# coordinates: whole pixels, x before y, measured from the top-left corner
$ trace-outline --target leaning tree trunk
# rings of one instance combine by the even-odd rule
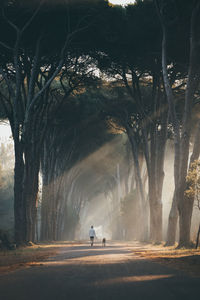
[[[141,220],[142,225],[141,232],[141,240],[145,240],[147,235],[148,227],[148,221],[146,205],[145,200],[145,194],[143,185],[142,180],[139,162],[138,155],[138,151],[134,136],[133,131],[127,124],[126,126],[126,130],[131,146],[134,164],[135,171],[136,175],[136,181],[138,186],[140,202]]]

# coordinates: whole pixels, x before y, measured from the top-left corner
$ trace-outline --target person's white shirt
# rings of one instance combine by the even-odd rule
[[[95,237],[96,233],[95,235],[95,230],[92,228],[90,228],[89,233],[90,238],[91,237]]]

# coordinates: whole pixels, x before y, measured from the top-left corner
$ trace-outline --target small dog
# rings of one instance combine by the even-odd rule
[[[102,246],[105,247],[106,245],[106,238],[103,238],[102,241]]]

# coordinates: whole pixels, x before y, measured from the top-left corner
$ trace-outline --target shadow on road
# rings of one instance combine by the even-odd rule
[[[88,245],[76,245],[67,247],[57,256],[38,264],[28,268],[11,273],[1,278],[0,284],[1,298],[3,300],[68,300],[154,300],[181,300],[190,299],[199,295],[200,279],[196,279],[184,276],[179,272],[160,264],[135,256],[129,245],[111,245],[110,247],[104,248],[98,245],[91,249]]]

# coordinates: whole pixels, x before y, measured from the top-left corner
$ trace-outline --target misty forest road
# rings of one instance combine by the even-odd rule
[[[137,250],[137,243],[113,243],[104,248],[100,244],[96,244],[92,249],[87,243],[79,243],[67,245],[63,249],[58,255],[45,260],[28,267],[5,274],[0,276],[0,300],[7,300],[88,300],[92,299],[97,300],[150,300],[193,299],[199,299],[200,291],[200,278],[193,278],[185,275],[178,271],[135,255],[132,250]]]

